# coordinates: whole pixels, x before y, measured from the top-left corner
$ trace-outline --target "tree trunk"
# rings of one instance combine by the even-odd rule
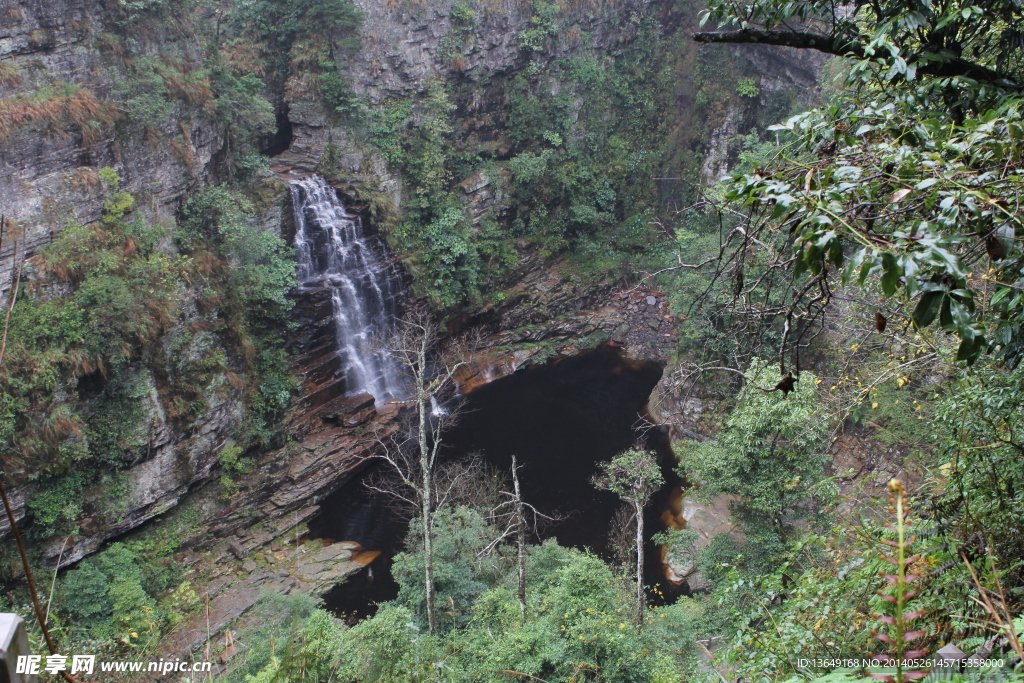
[[[432,521],[432,507],[430,503],[431,492],[429,475],[424,475],[424,494],[422,508],[423,521],[424,567],[424,574],[426,598],[426,609],[429,633],[435,634],[437,629],[435,591],[433,572]]]
[[[423,529],[424,575],[426,603],[426,613],[429,632],[435,635],[437,626],[436,620],[435,591],[433,572],[433,543],[432,474],[429,467],[429,456],[425,453],[421,458],[422,482],[423,489],[422,493],[421,510]]]
[[[644,571],[643,536],[644,530],[643,507],[639,499],[633,501],[636,519],[636,570],[637,592],[637,625],[643,625],[644,619],[645,598],[644,593]]]
[[[521,615],[522,624],[526,622],[526,612],[527,608],[526,599],[525,537],[525,529],[526,525],[523,512],[523,506],[518,475],[516,458],[513,456],[512,466],[515,500],[517,559],[518,579],[517,594]]]
[[[435,590],[433,571],[433,495],[432,486],[433,454],[430,448],[428,426],[428,411],[430,407],[430,396],[426,383],[428,341],[425,334],[418,349],[418,367],[416,371],[416,388],[419,425],[418,444],[420,451],[420,465],[422,481],[421,504],[423,529],[424,575],[427,620],[429,632],[435,635],[437,628]]]

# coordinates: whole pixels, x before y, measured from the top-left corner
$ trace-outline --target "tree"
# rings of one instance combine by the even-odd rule
[[[955,387],[937,406],[935,425],[944,425],[934,462],[943,463],[939,470],[946,484],[934,499],[935,508],[944,512],[943,524],[967,547],[983,536],[993,555],[1002,558],[1024,558],[1024,520],[1019,512],[1024,504],[1024,489],[1019,484],[1021,476],[1021,456],[1024,452],[1024,420],[1020,408],[1024,398],[1024,367],[1019,366],[1009,372],[993,363],[980,363],[973,368],[958,370],[955,375]]]
[[[682,441],[675,445],[682,477],[698,485],[697,494],[709,500],[720,495],[736,496],[731,510],[745,526],[750,545],[768,560],[783,551],[790,524],[794,519],[807,516],[814,504],[825,497],[819,485],[823,477],[825,422],[815,389],[814,375],[804,372],[792,393],[786,399],[778,392],[763,392],[758,385],[767,382],[774,372],[766,361],[756,359],[746,371],[749,379],[716,439],[704,442]]]
[[[869,303],[883,317],[896,315],[921,331],[933,325],[956,335],[959,359],[972,361],[984,353],[995,353],[1015,365],[1024,353],[1024,226],[1018,198],[1024,181],[1019,169],[1024,153],[1024,123],[1021,112],[1024,63],[1020,49],[1024,9],[1012,0],[929,2],[890,0],[844,4],[826,0],[755,0],[749,3],[711,0],[704,18],[739,29],[694,34],[696,41],[708,43],[763,43],[809,49],[847,57],[848,86],[833,103],[798,115],[776,128],[788,141],[775,164],[730,179],[726,198],[746,213],[723,247],[718,274],[735,273],[739,297],[788,270],[793,303],[772,314],[784,316],[787,327],[817,317],[831,299],[837,281],[880,292],[887,300]],[[766,254],[757,277],[741,277],[751,249]],[[782,352],[798,353],[798,341],[784,336]]]
[[[378,438],[382,451],[375,456],[384,461],[399,480],[399,486],[378,482],[370,484],[371,488],[391,495],[418,511],[422,527],[423,567],[427,622],[431,635],[437,632],[437,619],[434,562],[434,524],[436,511],[448,504],[459,491],[462,483],[472,476],[473,468],[447,468],[444,478],[439,478],[439,457],[441,452],[443,431],[454,423],[458,415],[458,405],[447,400],[454,396],[456,371],[466,362],[471,343],[452,343],[441,349],[442,334],[439,326],[427,312],[415,311],[399,321],[392,337],[386,341],[387,348],[393,358],[406,372],[410,397],[402,403],[412,407],[411,422],[406,429]]]
[[[513,455],[512,468],[512,474],[514,486],[512,499],[513,505],[513,515],[516,539],[517,553],[517,596],[519,603],[521,618],[525,623],[527,606],[526,597],[526,572],[525,553],[527,524],[524,513],[525,507],[520,488],[520,483],[518,474],[517,459]]]
[[[517,550],[516,566],[517,574],[517,586],[516,593],[520,611],[521,621],[525,624],[527,617],[526,569],[527,539],[528,532],[536,532],[541,523],[551,523],[559,521],[564,517],[546,515],[540,512],[532,505],[524,501],[520,484],[519,471],[523,466],[518,464],[518,457],[513,454],[511,467],[513,490],[500,492],[507,499],[489,510],[488,515],[489,522],[502,529],[481,552],[481,555],[493,553],[507,539],[514,538]]]
[[[594,479],[594,485],[598,488],[612,492],[619,496],[621,500],[632,506],[635,523],[635,537],[637,598],[636,615],[638,626],[643,624],[645,603],[644,588],[644,557],[643,553],[644,535],[643,511],[651,496],[663,482],[660,469],[654,457],[650,453],[634,449],[625,452],[599,465],[600,473]]]

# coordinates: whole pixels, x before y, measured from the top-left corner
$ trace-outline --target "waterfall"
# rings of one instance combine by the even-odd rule
[[[311,176],[291,183],[291,194],[296,227],[295,242],[298,259],[298,279],[303,286],[326,284],[331,292],[336,333],[348,395],[371,393],[378,404],[404,395],[401,370],[381,344],[391,332],[395,317],[397,300],[403,289],[400,275],[389,258],[382,240],[376,235],[368,234],[360,216],[350,213],[333,188],[321,176]]]

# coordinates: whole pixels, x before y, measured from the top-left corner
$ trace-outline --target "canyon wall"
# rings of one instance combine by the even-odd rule
[[[810,96],[819,63],[777,48],[719,49],[711,62],[686,37],[696,21],[696,5],[671,0],[565,1],[549,24],[541,3],[518,0],[390,2],[356,1],[362,15],[357,29],[338,36],[333,69],[365,110],[387,113],[402,103],[412,103],[391,131],[405,147],[414,131],[444,118],[443,138],[471,141],[478,154],[445,177],[476,234],[492,223],[512,249],[507,264],[482,298],[448,309],[453,333],[481,327],[484,339],[463,382],[468,389],[523,366],[606,342],[624,344],[633,357],[666,360],[674,354],[676,322],[662,293],[630,282],[631,275],[582,275],[563,249],[514,235],[524,214],[509,167],[526,133],[509,130],[509,113],[516,87],[540,100],[562,97],[565,120],[576,121],[589,90],[566,64],[607,66],[642,39],[642,31],[656,31],[665,45],[660,136],[644,154],[660,155],[660,175],[696,175],[708,182],[736,162],[737,136],[801,101],[793,93]],[[233,147],[230,119],[216,112],[219,100],[188,79],[190,72],[211,60],[210,36],[195,27],[212,17],[134,16],[113,0],[0,0],[0,108],[0,199],[6,219],[13,222],[0,249],[0,299],[7,301],[16,272],[30,283],[35,273],[30,258],[71,223],[99,220],[108,194],[95,171],[111,166],[137,201],[135,212],[152,224],[172,224],[190,192],[232,179],[239,151]],[[229,537],[255,549],[316,513],[316,503],[349,480],[380,430],[394,429],[387,411],[378,413],[359,397],[337,401],[336,377],[323,371],[330,324],[326,291],[308,291],[297,297],[289,343],[301,387],[286,428],[294,441],[289,447],[253,450],[254,469],[230,492],[199,501],[198,548]],[[292,239],[287,179],[318,169],[379,228],[405,265],[414,294],[430,301],[429,270],[402,248],[401,220],[425,185],[386,152],[376,119],[356,121],[326,103],[306,72],[294,71],[279,78],[268,74],[260,96],[274,116],[254,128],[259,148],[276,154],[271,171],[241,182],[258,207],[250,221]],[[183,430],[165,418],[167,395],[155,383],[143,394],[150,434],[118,475],[119,506],[109,508],[110,481],[89,489],[60,564],[71,564],[113,538],[172,508],[191,491],[213,479],[221,451],[236,435],[244,400],[225,375],[206,386],[206,408]],[[146,121],[132,117],[146,106],[122,82],[158,58],[162,114]],[[22,470],[13,497],[19,517],[39,490],[30,471]],[[56,564],[62,538],[43,541],[43,560]],[[205,314],[187,307],[179,315],[178,329],[201,321]],[[718,74],[756,80],[742,95]],[[652,189],[655,202],[673,200],[680,184]],[[223,338],[209,334],[203,344],[230,352]],[[649,177],[636,177],[636,185],[655,188]],[[549,133],[550,146],[560,146],[560,135]],[[680,423],[701,412],[693,406]]]

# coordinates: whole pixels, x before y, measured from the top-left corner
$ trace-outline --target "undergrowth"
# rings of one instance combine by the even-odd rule
[[[108,194],[100,221],[85,226],[71,221],[57,239],[33,258],[12,315],[6,357],[0,376],[0,437],[3,471],[17,481],[37,480],[50,493],[35,497],[29,508],[38,522],[34,534],[58,533],[79,516],[83,492],[107,476],[152,454],[153,436],[167,421],[183,432],[202,419],[213,402],[238,401],[246,408],[244,420],[234,429],[243,448],[274,443],[280,438],[276,427],[294,387],[285,367],[286,355],[278,332],[291,305],[285,294],[294,282],[291,253],[277,236],[252,226],[250,203],[226,189],[205,190],[189,202],[179,226],[151,225],[134,209],[135,197],[119,188],[118,176],[107,168],[100,172]]]

